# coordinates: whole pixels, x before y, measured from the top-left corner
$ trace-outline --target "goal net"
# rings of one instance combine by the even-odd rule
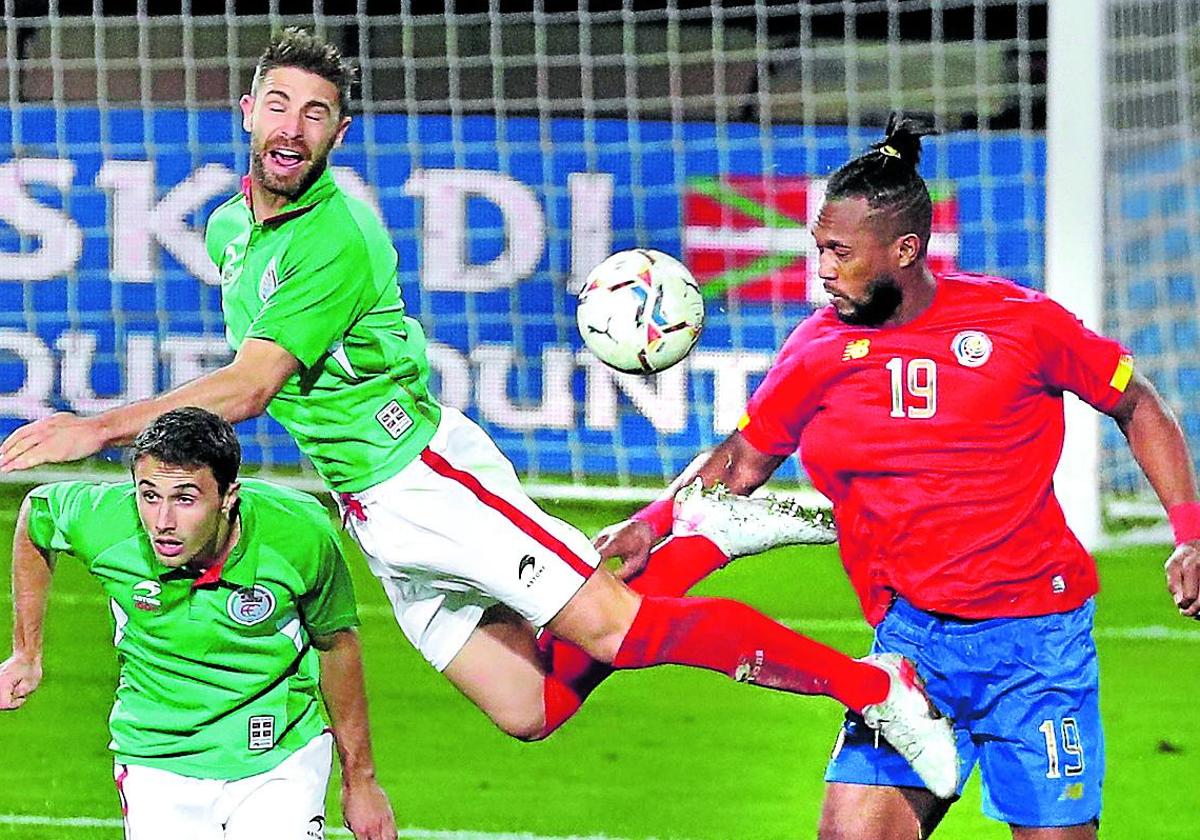
[[[1200,6],[1188,0],[1125,0],[1111,5],[1105,146],[1107,155],[1105,170],[1107,263],[1105,299],[1106,329],[1121,338],[1135,353],[1141,370],[1149,376],[1179,415],[1194,454],[1200,453],[1200,145],[1195,131],[1200,127]],[[1101,487],[1118,499],[1108,507],[1111,512],[1134,517],[1159,515],[1160,510],[1118,430],[1112,424],[1104,429]]]
[[[935,192],[934,265],[998,274],[1041,288],[1044,263],[1046,0],[930,0],[924,3],[592,2],[567,11],[547,2],[402,3],[385,16],[366,4],[324,3],[316,15],[281,16],[277,2],[217,6],[193,0],[182,16],[152,14],[141,0],[123,16],[93,17],[87,9],[5,0],[0,135],[0,433],[57,409],[91,412],[175,385],[226,361],[218,282],[202,250],[202,220],[246,171],[246,138],[234,106],[271,31],[287,24],[316,28],[361,64],[361,92],[349,137],[333,158],[339,183],[372,203],[394,235],[406,303],[429,331],[434,378],[442,399],[479,419],[529,480],[571,487],[657,487],[730,432],[784,336],[821,301],[807,229],[830,171],[874,141],[890,109],[931,111],[944,133],[928,142],[922,170]],[[1196,445],[1195,288],[1196,197],[1188,112],[1196,21],[1183,1],[1115,5],[1114,48],[1114,102],[1140,100],[1148,81],[1133,75],[1139,48],[1155,55],[1155,99],[1111,129],[1114,199],[1112,272],[1113,330],[1134,348],[1185,412]],[[677,254],[693,267],[706,292],[709,320],[698,349],[682,364],[652,379],[615,375],[582,351],[573,318],[574,292],[587,270],[614,249],[645,245]],[[241,426],[247,459],[275,474],[311,475],[281,427],[261,418]],[[1137,489],[1132,469],[1108,434],[1103,479],[1107,491]]]

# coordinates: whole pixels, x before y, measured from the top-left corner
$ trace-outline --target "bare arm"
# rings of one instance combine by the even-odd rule
[[[18,428],[0,446],[0,472],[26,469],[46,463],[61,463],[87,457],[106,447],[128,443],[147,425],[161,414],[174,408],[193,405],[213,411],[233,423],[261,414],[283,385],[300,367],[298,360],[274,342],[248,338],[229,364],[159,396],[122,406],[87,418],[61,412]]]
[[[758,451],[738,432],[734,432],[712,452],[708,459],[701,464],[697,472],[707,487],[720,482],[734,493],[746,496],[761,487],[784,461],[784,457],[767,455]]]
[[[746,495],[761,487],[785,459],[778,456],[765,455],[753,447],[740,433],[735,431],[709,454],[696,458],[680,475],[660,498],[660,503],[668,503],[679,489],[699,476],[706,487],[721,483],[734,493]],[[594,543],[603,558],[620,557],[623,561],[617,572],[618,578],[627,579],[641,572],[648,561],[650,548],[666,534],[658,532],[650,522],[634,518],[603,530]]]
[[[1174,415],[1153,386],[1144,376],[1136,373],[1120,402],[1110,413],[1127,439],[1132,453],[1164,506],[1168,510],[1177,505],[1197,502],[1197,486],[1194,468],[1183,433]],[[1192,539],[1177,546],[1165,565],[1168,588],[1183,616],[1200,617],[1200,540]]]
[[[42,676],[43,627],[53,568],[52,559],[31,541],[28,533],[29,501],[27,497],[19,513],[14,535],[12,555],[13,629],[13,647],[11,656],[0,665],[0,710],[13,710],[23,705],[29,695],[39,687]]]
[[[388,798],[377,782],[370,739],[360,642],[354,630],[348,629],[312,639],[317,649],[321,668],[321,690],[333,730],[342,769],[342,804],[345,821],[357,840],[394,840],[397,836],[394,817]]]

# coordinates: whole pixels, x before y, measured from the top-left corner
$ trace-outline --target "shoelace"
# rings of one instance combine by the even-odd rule
[[[903,726],[899,732],[889,732],[885,734],[887,741],[899,752],[908,758],[914,758],[923,752],[922,742],[920,737],[915,733],[911,727]],[[877,721],[877,732],[881,733],[887,725],[896,723],[898,719],[893,716],[881,716]],[[914,747],[918,747],[916,752],[910,752]]]
[[[780,496],[772,493],[762,497],[770,512],[800,519],[822,528],[829,528],[833,526],[833,518],[831,512],[820,508],[807,507],[794,497]],[[703,497],[720,501],[735,495],[720,481],[700,491]]]
[[[779,497],[771,494],[766,497],[770,503],[771,510],[774,512],[808,521],[815,525],[822,526],[831,526],[833,522],[831,513],[823,509],[806,507],[793,497]]]

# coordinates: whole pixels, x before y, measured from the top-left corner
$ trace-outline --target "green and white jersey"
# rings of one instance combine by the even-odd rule
[[[59,482],[32,491],[28,533],[37,547],[76,556],[101,583],[110,600],[120,678],[110,719],[111,747],[121,763],[151,766],[189,777],[235,780],[270,770],[322,732],[325,724],[319,710],[318,661],[309,638],[357,625],[355,597],[338,536],[321,504],[307,494],[259,481],[244,480],[240,495],[241,537],[214,582],[201,584],[193,571],[168,568],[157,559],[137,514],[133,483]]]
[[[340,191],[327,169],[309,189],[269,220],[255,223],[247,191],[225,202],[210,217],[206,232],[206,249],[220,271],[227,340],[236,351],[248,337],[273,341],[297,358],[302,366],[272,401],[267,410],[289,432],[331,489],[341,492],[359,491],[390,477],[417,457],[437,429],[441,408],[428,390],[429,369],[424,332],[418,322],[406,315],[397,282],[397,253],[388,233],[368,206]]]

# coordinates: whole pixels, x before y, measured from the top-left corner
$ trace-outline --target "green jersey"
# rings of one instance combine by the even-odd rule
[[[309,495],[260,481],[244,480],[240,492],[241,535],[216,579],[206,584],[188,569],[170,569],[158,560],[138,516],[133,483],[63,482],[45,485],[32,491],[28,535],[41,549],[73,554],[99,579],[110,601],[120,677],[110,718],[111,748],[121,763],[152,766],[190,777],[235,780],[270,770],[322,732],[325,725],[319,709],[318,662],[309,638],[357,625],[354,593],[337,534],[324,507]]]
[[[210,217],[206,231],[206,249],[220,271],[227,340],[236,351],[248,337],[273,341],[299,360],[301,367],[270,403],[267,410],[288,431],[331,489],[341,492],[355,492],[382,482],[416,458],[435,433],[441,410],[428,389],[429,368],[424,330],[406,314],[397,283],[397,253],[388,233],[368,206],[340,191],[327,169],[310,188],[271,219],[255,223],[247,192],[225,201]]]

